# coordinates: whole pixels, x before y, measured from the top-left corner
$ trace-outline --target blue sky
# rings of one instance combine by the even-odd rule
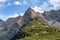
[[[16,17],[20,15],[23,15],[28,8],[30,7],[36,11],[40,11],[40,12],[44,10],[45,11],[49,11],[53,9],[55,10],[60,9],[60,0],[0,0],[0,19],[5,20],[6,20],[10,17]]]

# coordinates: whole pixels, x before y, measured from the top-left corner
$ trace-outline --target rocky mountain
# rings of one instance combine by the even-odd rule
[[[2,22],[4,21],[0,19],[0,22]]]
[[[19,16],[15,18],[10,18],[6,21],[2,22],[0,25],[0,40],[8,40],[14,36],[18,31],[21,26],[16,22],[20,19],[21,19],[21,16]],[[17,27],[14,26],[15,24],[16,26]]]
[[[47,23],[42,20],[40,22],[39,18],[35,19],[34,19],[27,22],[19,31],[11,40],[60,40],[60,28],[48,25]]]
[[[12,38],[19,30],[23,25],[26,24],[29,20],[33,19],[36,15],[35,11],[29,7],[25,13],[22,17],[21,16],[19,16],[15,18],[8,18],[8,20],[2,23],[0,27],[1,29],[0,30],[1,31],[1,34],[0,34],[1,36],[0,36],[0,40],[8,40]],[[3,32],[1,30],[3,30]],[[1,28],[2,27],[2,28]],[[3,34],[2,33],[3,33]],[[1,34],[2,34],[2,35]]]
[[[2,24],[3,22],[4,21],[0,19],[0,27]]]
[[[52,10],[48,12],[44,12],[43,15],[49,25],[58,26],[60,26],[60,10]]]
[[[47,24],[48,21],[44,21],[46,20],[43,14],[45,13],[42,14],[37,12],[33,13],[36,14],[34,17],[30,17],[31,15],[30,16],[26,16],[27,14],[28,13],[24,14],[26,15],[24,16],[26,20],[25,19],[25,23],[27,19],[28,22],[19,30],[19,32],[10,40],[60,40],[60,28],[58,27],[57,27],[50,25]],[[49,13],[47,14],[46,14],[47,16],[49,14],[50,15]],[[31,11],[30,12],[33,14]],[[28,15],[30,14],[29,12]],[[28,19],[31,18],[30,20]],[[26,17],[27,17],[28,18],[26,18]],[[49,18],[49,20],[50,20],[50,19]],[[28,20],[29,20],[30,21],[28,21]],[[48,16],[48,17],[49,17],[49,16]]]
[[[49,26],[51,21],[51,24],[53,23],[54,25],[55,21],[60,22],[59,18],[60,19],[60,16],[59,15],[60,15],[59,13],[60,13],[60,10],[56,11],[53,10],[49,12],[45,12],[45,13],[41,14],[42,13],[36,12],[34,10],[29,7],[23,16],[19,16],[15,18],[8,18],[8,20],[7,21],[2,21],[2,20],[0,20],[1,23],[0,23],[0,40],[10,40],[12,37],[14,37],[19,30],[20,29],[23,27],[23,25],[25,25],[26,23],[29,22],[30,20],[32,20],[32,19],[38,19],[39,22],[43,21],[45,18],[46,22],[48,22]],[[53,22],[52,22],[53,19]],[[57,17],[58,17],[58,18]],[[39,24],[40,24],[40,23]]]

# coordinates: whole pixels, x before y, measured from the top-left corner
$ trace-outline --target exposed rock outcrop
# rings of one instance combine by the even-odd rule
[[[49,25],[58,26],[60,26],[60,10],[52,10],[48,12],[44,12],[43,15]]]

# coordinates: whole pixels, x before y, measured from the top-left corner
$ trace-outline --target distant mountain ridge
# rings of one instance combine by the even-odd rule
[[[58,26],[60,26],[60,9],[58,10],[52,10],[48,12],[44,12],[43,15],[46,20],[47,21],[49,25]]]

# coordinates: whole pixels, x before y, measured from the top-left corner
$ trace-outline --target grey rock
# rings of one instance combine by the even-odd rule
[[[49,25],[58,26],[60,26],[60,10],[50,10],[52,11],[44,12],[43,15],[46,21]]]

